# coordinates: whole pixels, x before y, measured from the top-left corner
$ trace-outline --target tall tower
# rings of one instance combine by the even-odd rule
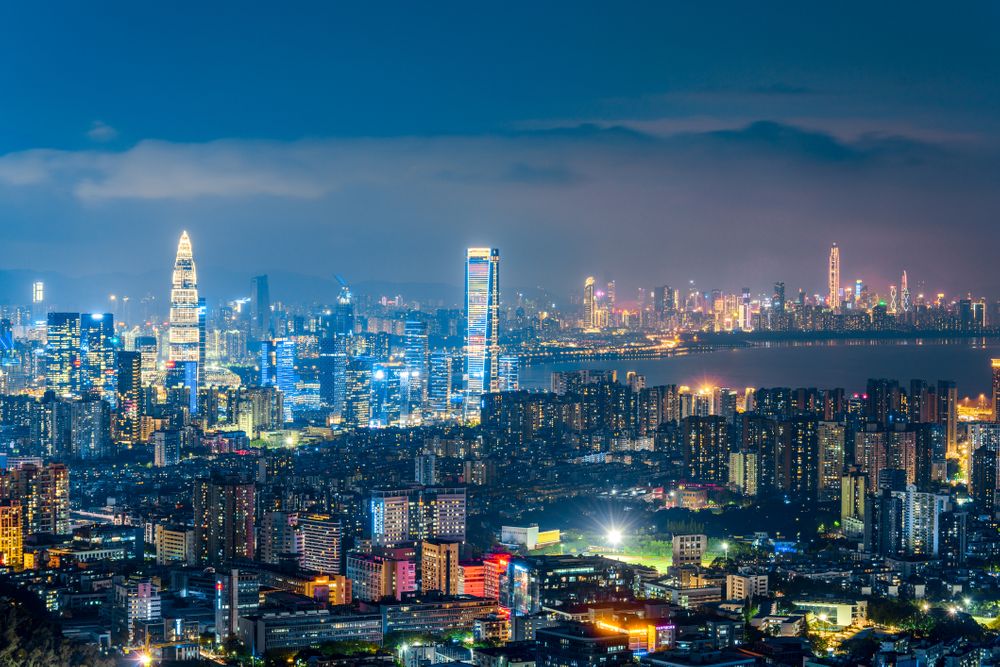
[[[498,391],[499,334],[499,250],[495,248],[469,248],[467,252],[466,273],[466,388],[468,407],[477,409],[480,396],[484,393]]]
[[[583,316],[583,329],[594,329],[596,320],[595,303],[595,278],[592,276],[585,279],[584,290],[583,307],[584,311]]]
[[[185,230],[180,237],[172,277],[171,301],[168,338],[169,344],[168,359],[173,362],[200,362],[200,333],[199,318],[200,314],[195,263],[193,259],[192,248],[188,234]]]
[[[910,293],[908,286],[908,281],[906,271],[904,270],[901,277],[900,290],[901,304],[901,308],[904,313],[908,313],[911,309],[912,305]]]
[[[994,421],[1000,421],[1000,358],[991,358],[992,378],[992,397],[993,417]]]
[[[838,246],[835,242],[831,247],[829,258],[828,277],[828,285],[829,295],[828,299],[829,305],[832,310],[839,310],[840,306],[840,298],[839,294],[840,286],[840,251]]]
[[[252,335],[255,340],[262,341],[274,334],[272,321],[268,279],[268,275],[260,275],[252,278],[251,312],[251,319]]]
[[[81,335],[79,313],[56,313],[47,314],[47,341],[46,388],[55,391],[57,395],[76,394],[80,388],[80,371],[82,364],[80,357]]]
[[[406,375],[407,410],[414,412],[414,418],[420,414],[427,396],[428,368],[428,329],[427,322],[410,316],[404,323],[404,359]]]
[[[32,323],[39,323],[45,321],[46,310],[44,302],[45,296],[44,283],[41,281],[35,281],[32,286]]]

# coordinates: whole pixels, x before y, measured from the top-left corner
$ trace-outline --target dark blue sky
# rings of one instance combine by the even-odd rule
[[[904,269],[928,290],[1000,294],[992,257],[1000,235],[1000,125],[1000,11],[995,4],[867,3],[496,3],[66,3],[5,8],[0,27],[0,211],[6,221],[0,268],[60,271],[72,275],[167,271],[180,228],[190,229],[202,275],[290,271],[326,277],[460,283],[462,248],[468,244],[497,244],[503,252],[506,284],[571,289],[592,273],[628,287],[694,279],[707,289],[763,288],[774,280],[819,291],[826,249],[833,240],[844,246],[844,278],[864,278],[880,291]]]

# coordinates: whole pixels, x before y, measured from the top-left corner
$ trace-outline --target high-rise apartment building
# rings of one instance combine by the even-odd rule
[[[370,503],[371,537],[374,545],[388,547],[402,543],[434,538],[464,541],[466,526],[466,489],[462,487],[455,488],[437,487],[414,487],[407,489],[385,490],[373,490]]]
[[[428,539],[421,542],[421,592],[437,591],[447,595],[458,595],[460,582],[459,552],[460,542],[454,540]]]
[[[23,568],[23,540],[24,534],[22,516],[22,507],[17,501],[8,501],[0,506],[0,565],[18,570]]]
[[[724,485],[729,481],[728,467],[729,461],[728,426],[724,418],[715,416],[691,416],[683,419],[683,451],[686,474],[691,481]]]
[[[181,436],[180,431],[173,429],[155,431],[151,436],[154,452],[154,466],[159,467],[175,466],[179,464],[181,456]]]
[[[340,574],[342,570],[343,531],[341,521],[328,514],[317,513],[299,514],[298,521],[298,526],[303,536],[303,567],[308,570],[312,570],[325,574]]]
[[[21,505],[21,516],[25,535],[44,533],[63,535],[71,533],[69,510],[69,470],[65,464],[57,463],[42,464],[33,462],[21,464],[5,472],[0,478],[0,486],[7,488],[7,494]]]
[[[992,400],[993,420],[1000,423],[1000,359],[996,358],[991,360],[992,378]]]
[[[255,555],[255,484],[236,478],[215,475],[209,478],[196,480],[194,484],[193,499],[196,549],[200,560],[213,565],[223,564],[235,558],[245,558],[252,559]]]

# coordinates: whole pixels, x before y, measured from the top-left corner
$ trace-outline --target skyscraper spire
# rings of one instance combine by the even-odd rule
[[[200,337],[199,326],[199,304],[197,284],[197,277],[191,242],[188,234],[184,230],[179,241],[172,277],[168,357],[170,361],[179,362],[187,361],[198,362]]]
[[[834,243],[831,248],[829,257],[828,276],[828,289],[829,293],[828,300],[829,307],[833,310],[839,310],[840,306],[840,254],[838,245]]]

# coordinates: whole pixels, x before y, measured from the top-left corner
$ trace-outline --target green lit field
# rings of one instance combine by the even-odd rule
[[[581,533],[575,535],[567,534],[561,544],[545,549],[544,553],[585,554],[599,555],[627,563],[640,565],[654,568],[664,574],[672,563],[672,546],[670,541],[650,538],[625,538],[620,545],[614,547],[603,542],[601,535]],[[712,538],[709,542],[709,548],[703,559],[703,565],[708,565],[717,558],[725,556],[722,541]],[[540,549],[534,553],[543,553]]]
[[[652,567],[664,574],[670,566],[672,560],[670,556],[662,556],[635,554],[619,553],[603,553],[604,556],[630,564],[637,564],[648,567]]]

